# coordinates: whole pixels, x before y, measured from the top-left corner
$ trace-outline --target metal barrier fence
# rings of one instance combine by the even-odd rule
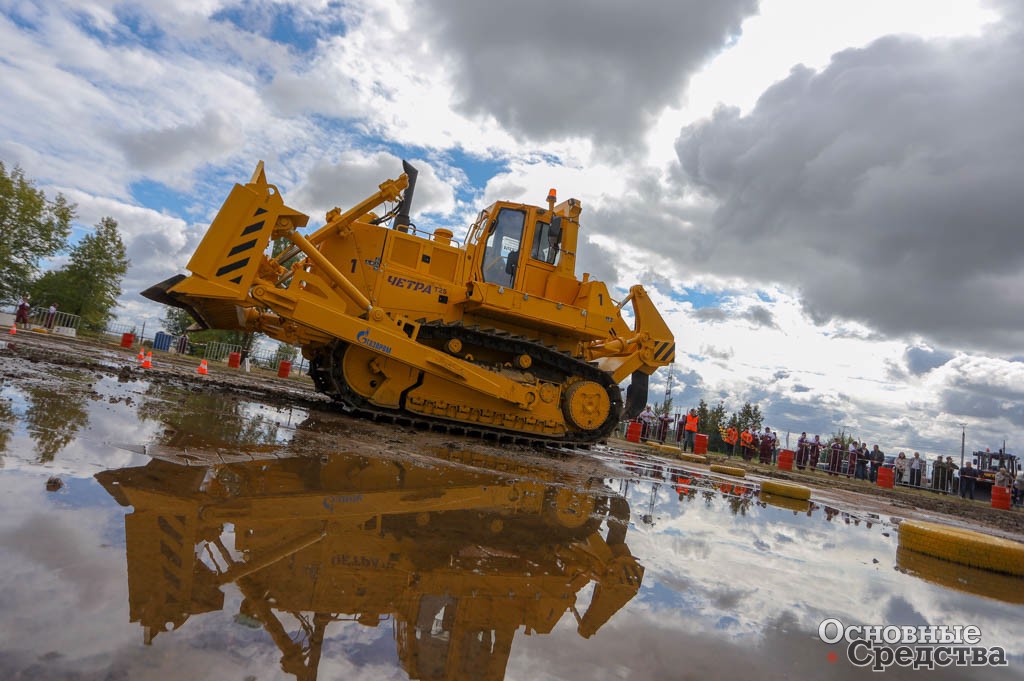
[[[206,342],[203,351],[202,357],[211,361],[226,361],[231,353],[241,353],[242,347],[239,345],[216,342],[216,341]]]
[[[117,322],[109,322],[104,330],[104,334],[119,338],[126,333],[136,334],[138,330],[137,325]]]
[[[29,322],[31,326],[45,328],[49,330],[60,328],[73,329],[77,332],[80,326],[81,320],[80,316],[57,310],[51,317],[48,307],[36,307],[29,310]],[[17,311],[17,304],[5,304],[0,311],[15,316]]]
[[[51,330],[57,327],[70,328],[78,330],[81,320],[80,316],[64,312],[58,310],[51,314],[48,309],[42,308],[38,308],[31,311],[29,315],[29,320],[33,325],[42,327]]]
[[[250,367],[278,372],[282,362],[292,362],[290,376],[301,375],[307,370],[308,364],[295,347],[287,346],[265,348],[257,347],[244,354],[240,345],[212,341],[193,343],[187,335],[171,336],[158,325],[146,329],[146,324],[136,324],[121,322],[109,322],[103,333],[113,339],[120,342],[125,334],[133,335],[132,344],[138,346],[143,343],[151,343],[156,350],[182,354],[188,353],[211,362],[228,362],[233,353],[238,353],[240,364],[242,355],[247,357]],[[150,336],[147,331],[153,332]]]

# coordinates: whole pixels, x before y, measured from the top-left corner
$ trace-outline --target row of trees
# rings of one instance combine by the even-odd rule
[[[101,331],[113,315],[129,263],[116,220],[110,217],[102,218],[93,231],[69,247],[71,227],[76,215],[76,207],[59,193],[52,201],[16,166],[10,173],[0,161],[0,302],[16,305],[22,295],[28,295],[33,305],[47,306],[56,302],[61,310],[81,317],[83,328]],[[61,268],[42,271],[46,260],[66,253],[66,262]]]

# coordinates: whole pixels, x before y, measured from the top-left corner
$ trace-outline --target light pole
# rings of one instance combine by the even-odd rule
[[[962,430],[961,455],[961,460],[960,464],[961,470],[964,466],[965,448],[965,433],[966,423],[960,423]]]

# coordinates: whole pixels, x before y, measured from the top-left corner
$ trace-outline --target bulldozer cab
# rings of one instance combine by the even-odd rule
[[[570,200],[556,208],[547,209],[523,204],[496,203],[481,213],[469,234],[468,245],[474,266],[479,265],[479,279],[486,283],[516,290],[533,295],[550,297],[553,291],[561,289],[574,296],[578,285],[575,275],[574,253],[577,227],[574,219],[560,213],[579,206],[578,201]],[[563,286],[552,288],[553,278],[559,280]],[[566,289],[565,284],[577,285]],[[566,294],[566,302],[572,302]]]

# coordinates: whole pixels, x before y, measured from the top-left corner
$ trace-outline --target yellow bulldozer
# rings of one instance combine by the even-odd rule
[[[589,638],[638,593],[645,572],[624,543],[631,513],[627,502],[597,479],[564,484],[544,469],[473,452],[446,450],[411,461],[340,452],[314,457],[268,458],[226,464],[220,455],[155,458],[144,466],[99,472],[95,477],[121,505],[135,508],[125,519],[130,619],[141,624],[147,645],[163,632],[181,629],[189,618],[224,609],[226,586],[233,583],[243,596],[234,622],[266,631],[281,652],[281,668],[301,681],[316,680],[322,648],[334,646],[329,634],[357,624],[376,629],[390,620],[399,660],[411,679],[501,681],[516,633],[547,634],[570,612],[580,636]]]
[[[424,234],[409,221],[417,170],[403,161],[404,174],[380,185],[377,192],[347,210],[331,209],[320,228],[303,235],[310,217],[286,205],[279,190],[267,181],[261,160],[248,184],[235,185],[187,266],[191,276],[177,275],[142,292],[147,298],[188,310],[200,327],[255,332],[301,348],[316,388],[355,411],[397,415],[473,433],[495,433],[535,441],[594,442],[605,438],[621,419],[636,416],[646,405],[649,375],[674,361],[674,337],[643,287],[634,285],[622,300],[614,300],[603,282],[575,275],[581,204],[575,198],[558,203],[553,189],[545,207],[500,201],[481,211],[461,244],[447,228]],[[624,400],[619,383],[632,379]]]

